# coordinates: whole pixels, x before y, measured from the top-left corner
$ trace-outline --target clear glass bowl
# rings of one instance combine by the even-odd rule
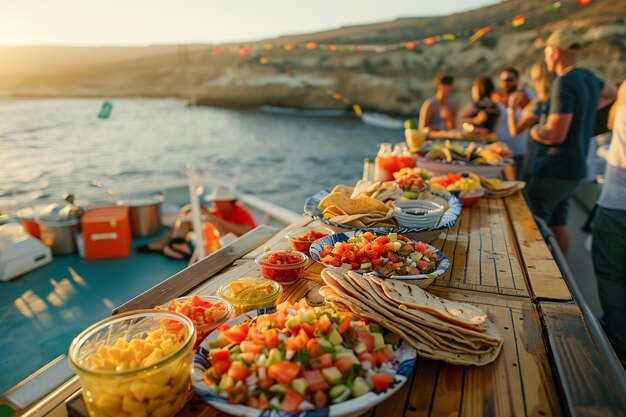
[[[309,259],[307,255],[299,251],[283,250],[263,252],[254,260],[259,266],[262,275],[266,278],[280,283],[284,285],[288,285],[294,282],[300,277],[306,266]],[[298,257],[299,261],[295,263],[277,264],[268,263],[268,260],[273,254],[286,253]]]
[[[69,351],[69,364],[79,376],[82,392],[89,414],[93,417],[126,415],[173,416],[182,408],[187,398],[191,383],[190,379],[196,334],[193,322],[187,317],[177,312],[149,310],[139,310],[106,318],[86,329],[72,341]]]
[[[248,277],[239,279],[225,284],[218,289],[217,295],[231,303],[237,315],[253,310],[257,310],[261,309],[270,308],[276,305],[278,299],[283,292],[282,286],[274,281],[258,277]],[[263,292],[256,290],[252,286],[248,294],[244,294],[241,290],[238,294],[233,289],[233,283],[240,282],[246,284],[250,284],[257,287],[262,286],[268,286],[271,291]]]
[[[315,240],[320,239],[334,233],[334,232],[329,229],[322,227],[301,227],[293,230],[287,233],[285,237],[288,239],[292,250],[305,253],[309,253],[310,246]],[[315,237],[306,236],[312,233],[313,232],[323,236]]]
[[[184,315],[190,318],[194,324],[197,333],[197,337],[194,349],[215,329],[227,321],[234,314],[234,308],[231,303],[222,298],[213,296],[196,296],[184,296],[175,299],[166,304],[156,307],[157,310],[175,311]],[[193,301],[194,297],[199,297],[201,301],[208,302],[216,307],[204,307],[200,305],[193,305]]]

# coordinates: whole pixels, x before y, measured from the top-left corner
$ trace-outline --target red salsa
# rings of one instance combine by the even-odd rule
[[[302,254],[299,255],[290,251],[277,251],[257,260],[261,272],[264,277],[281,283],[290,283],[298,279],[305,267],[308,259]]]
[[[329,235],[329,233],[324,233],[312,230],[307,233],[303,235],[294,237],[295,238],[290,239],[291,248],[294,250],[304,252],[308,252],[312,243],[316,240],[320,239]]]

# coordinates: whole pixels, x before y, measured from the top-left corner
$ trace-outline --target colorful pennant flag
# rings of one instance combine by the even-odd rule
[[[479,39],[491,30],[491,26],[486,26],[478,30],[471,36],[469,40],[470,42],[474,42]]]
[[[526,21],[524,16],[522,15],[517,15],[519,16],[515,16],[512,20],[512,26],[516,28],[522,26],[525,22]]]

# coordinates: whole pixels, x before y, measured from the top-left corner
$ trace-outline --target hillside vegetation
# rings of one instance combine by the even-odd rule
[[[138,48],[0,48],[0,62],[6,63],[0,70],[0,88],[15,96],[47,97],[84,96],[110,97],[131,96],[195,98],[198,104],[227,107],[248,107],[266,104],[290,107],[317,108],[349,107],[348,101],[357,102],[365,109],[405,115],[415,114],[424,98],[433,94],[432,80],[439,73],[445,72],[455,76],[459,101],[467,101],[472,78],[485,73],[496,78],[503,67],[514,66],[525,74],[534,61],[542,59],[541,41],[560,24],[580,28],[589,44],[580,54],[580,63],[608,81],[617,82],[626,78],[626,2],[622,0],[596,0],[586,7],[581,7],[576,0],[561,0],[561,9],[554,13],[545,11],[551,0],[511,0],[499,4],[449,16],[420,18],[405,18],[387,22],[346,27],[323,32],[285,36],[245,43],[254,48],[271,42],[277,45],[292,43],[301,46],[292,52],[278,48],[262,53],[270,62],[262,66],[256,53],[240,57],[236,52],[239,45],[220,45],[226,52],[212,56],[209,48],[216,45],[158,46]],[[494,22],[505,22],[474,43],[461,39],[420,46],[412,50],[400,49],[383,52],[333,52],[326,50],[305,50],[302,45],[307,42],[372,45],[391,44],[443,34],[474,30]],[[522,14],[527,22],[517,30],[510,23],[511,17]],[[337,91],[350,100],[333,100],[328,91]]]

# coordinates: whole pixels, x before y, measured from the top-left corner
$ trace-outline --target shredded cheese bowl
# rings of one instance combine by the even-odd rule
[[[89,327],[72,341],[69,352],[69,364],[79,377],[83,395],[90,417],[136,415],[160,417],[174,416],[183,406],[190,390],[190,378],[196,333],[193,322],[187,317],[179,313],[168,311],[139,310],[107,318]]]

